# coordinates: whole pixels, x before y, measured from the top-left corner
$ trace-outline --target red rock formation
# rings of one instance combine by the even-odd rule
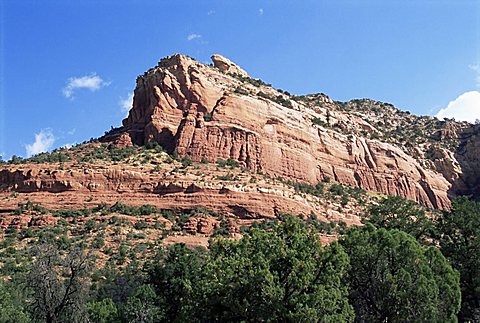
[[[411,157],[392,145],[351,135],[347,136],[333,130],[312,125],[312,118],[321,117],[316,111],[290,99],[285,95],[268,86],[257,86],[226,74],[240,68],[231,62],[214,56],[216,68],[201,64],[190,58],[182,55],[175,55],[161,60],[158,66],[148,71],[137,79],[133,106],[127,119],[123,121],[124,128],[132,143],[141,145],[153,139],[170,151],[176,150],[180,156],[189,156],[194,160],[206,159],[213,162],[220,158],[233,158],[249,169],[296,180],[315,183],[327,177],[346,184],[358,186],[367,190],[402,196],[419,202],[429,207],[444,208],[450,205],[447,193],[451,185],[441,174],[425,169]],[[121,143],[129,142],[123,134]]]
[[[328,208],[310,196],[302,197],[295,193],[292,188],[285,187],[282,183],[270,184],[263,180],[253,183],[249,183],[250,176],[244,176],[242,180],[227,182],[218,179],[218,174],[224,174],[227,170],[216,171],[215,165],[202,165],[202,169],[197,170],[201,175],[195,176],[189,173],[183,174],[174,172],[176,165],[162,164],[162,172],[151,173],[153,166],[143,167],[122,164],[114,166],[101,164],[80,165],[66,164],[69,170],[52,170],[48,164],[24,165],[22,170],[13,165],[4,167],[0,172],[0,211],[10,214],[21,204],[31,202],[52,210],[93,208],[102,203],[112,205],[118,201],[137,206],[148,204],[160,209],[192,210],[201,207],[216,211],[221,214],[229,214],[241,219],[273,218],[280,213],[305,214],[316,213],[326,221]],[[352,224],[361,223],[356,210],[344,208],[345,223]],[[209,232],[209,224],[200,222],[196,233]],[[0,227],[7,227],[11,220],[0,219]],[[11,192],[17,192],[13,197]]]

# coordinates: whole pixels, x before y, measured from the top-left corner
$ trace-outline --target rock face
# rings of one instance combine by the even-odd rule
[[[458,177],[453,183],[452,190],[458,194],[469,195],[478,200],[480,199],[480,157],[479,159],[480,151],[480,125],[477,125],[470,128],[466,129],[459,135],[461,142],[455,154],[455,160],[458,161],[461,171]]]
[[[214,65],[214,66],[224,73],[230,73],[239,75],[243,77],[249,77],[248,73],[241,68],[239,66],[232,62],[230,60],[219,54],[215,54],[211,56],[211,58]]]
[[[19,204],[30,202],[52,210],[93,208],[103,203],[112,205],[121,200],[129,205],[154,205],[157,209],[190,210],[204,208],[245,221],[257,219],[272,218],[281,213],[298,214],[316,214],[323,220],[342,220],[350,225],[360,223],[359,210],[352,204],[343,207],[343,214],[332,214],[333,210],[339,207],[340,203],[329,201],[321,201],[317,198],[297,194],[294,189],[280,182],[272,183],[268,180],[259,178],[254,182],[250,181],[252,174],[246,174],[239,169],[233,170],[219,169],[213,164],[201,164],[191,167],[190,171],[184,173],[176,170],[178,166],[168,163],[161,164],[161,171],[153,172],[153,166],[146,166],[99,164],[80,164],[70,163],[65,165],[68,170],[51,169],[57,165],[47,164],[13,166],[2,166],[0,173],[0,213],[13,215]],[[193,234],[210,235],[220,224],[205,213],[186,223],[184,229]],[[237,181],[222,181],[218,175],[236,171]],[[7,219],[0,218],[0,228],[9,226],[15,217]],[[25,218],[26,224],[31,220]]]
[[[399,195],[433,208],[444,208],[451,205],[447,194],[452,184],[440,173],[423,168],[417,161],[395,146],[354,135],[345,135],[332,129],[312,124],[312,119],[322,117],[317,111],[264,84],[248,78],[248,74],[224,57],[217,55],[212,56],[215,67],[208,66],[182,55],[175,55],[161,60],[158,66],[151,69],[137,79],[133,107],[123,123],[123,132],[118,140],[120,144],[130,143],[142,145],[150,141],[156,141],[169,151],[177,151],[180,156],[187,156],[196,161],[204,159],[214,163],[218,158],[226,159],[231,158],[239,161],[241,165],[254,171],[295,180],[316,183],[328,177],[338,182],[392,195]],[[358,120],[359,126],[370,132],[368,125]],[[235,77],[227,73],[239,74],[248,80]],[[355,118],[347,122],[356,122]]]

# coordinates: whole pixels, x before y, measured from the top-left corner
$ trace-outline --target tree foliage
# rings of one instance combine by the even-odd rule
[[[353,310],[347,299],[348,289],[341,283],[349,265],[348,259],[342,247],[335,243],[326,248],[322,248],[317,236],[311,232],[298,219],[287,217],[284,223],[274,226],[270,231],[253,229],[238,241],[233,241],[220,239],[211,246],[211,260],[205,267],[206,274],[202,298],[207,301],[203,306],[204,319],[224,321],[266,321],[347,322],[353,320]]]
[[[372,204],[368,209],[368,218],[365,220],[378,228],[397,229],[405,232],[411,235],[421,242],[426,242],[432,235],[434,227],[433,221],[427,218],[423,207],[416,203],[398,196],[388,196],[382,200],[377,204]]]
[[[58,322],[177,322],[246,321],[371,322],[402,321],[455,322],[460,306],[460,280],[464,299],[460,319],[475,320],[478,307],[478,256],[479,205],[464,199],[455,200],[452,211],[444,211],[436,226],[443,235],[428,237],[432,224],[419,207],[402,199],[387,198],[371,209],[373,222],[379,229],[371,224],[337,231],[341,236],[339,241],[322,247],[318,235],[321,228],[313,215],[304,220],[289,216],[280,216],[271,221],[258,222],[251,227],[242,229],[243,237],[237,240],[226,239],[218,236],[211,239],[209,248],[190,248],[181,244],[160,247],[157,254],[145,254],[148,258],[131,258],[120,267],[115,261],[107,261],[103,267],[94,269],[91,256],[77,247],[84,242],[54,236],[60,232],[48,230],[52,243],[33,244],[32,261],[22,268],[9,265],[17,272],[0,282],[0,322],[30,322],[30,317],[35,321]],[[119,212],[145,214],[158,211],[149,206],[132,209],[119,203],[111,207]],[[8,239],[4,240],[5,250],[14,250]],[[461,281],[458,273],[440,251],[444,252],[461,274]],[[19,293],[14,292],[11,286],[27,286]],[[427,244],[422,245],[412,236],[396,229],[405,230]],[[175,220],[177,224],[187,220],[193,213]],[[42,212],[33,205],[25,205],[26,209]],[[107,206],[95,210],[101,214]],[[120,246],[118,253],[126,252]]]
[[[461,197],[453,201],[451,211],[444,211],[438,221],[438,230],[441,234],[439,240],[442,253],[450,260],[453,265],[460,273],[460,277],[462,293],[462,308],[460,314],[460,318],[466,321],[480,321],[480,203],[474,202],[465,197]]]
[[[195,312],[198,308],[197,301],[197,294],[203,283],[203,270],[208,256],[207,252],[201,249],[190,249],[182,244],[177,244],[172,246],[168,249],[159,253],[153,263],[149,265],[148,271],[149,275],[148,282],[154,287],[158,297],[157,303],[163,308],[165,321],[191,321],[195,316]]]
[[[401,231],[395,230],[377,229],[368,223],[365,227],[357,227],[350,229],[340,242],[344,247],[350,258],[351,268],[348,278],[348,282],[350,286],[350,301],[355,306],[356,322],[411,322],[415,321],[436,322],[455,322],[460,305],[460,294],[458,282],[458,273],[453,269],[438,250],[433,247],[424,248],[411,236]]]
[[[30,315],[22,306],[23,305],[18,302],[18,298],[14,297],[14,292],[4,283],[0,281],[0,322],[9,323],[26,323],[31,322]]]

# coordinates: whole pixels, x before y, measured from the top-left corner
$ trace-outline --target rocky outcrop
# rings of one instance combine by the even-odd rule
[[[328,177],[345,184],[357,186],[367,190],[403,196],[434,208],[444,208],[450,205],[447,193],[452,184],[440,174],[424,168],[414,159],[395,146],[355,135],[345,135],[338,131],[312,124],[312,118],[325,118],[319,109],[310,108],[265,84],[252,81],[243,73],[244,80],[230,75],[238,66],[221,56],[213,55],[215,68],[199,63],[184,55],[175,55],[161,60],[158,66],[148,71],[137,79],[133,106],[127,119],[123,121],[124,129],[133,144],[144,144],[149,141],[157,141],[169,151],[177,151],[180,156],[188,156],[197,162],[203,159],[213,162],[220,158],[233,158],[251,170],[300,181],[315,183]],[[357,122],[364,131],[376,131],[369,124],[346,114],[328,114],[327,121],[333,118],[345,123]],[[123,134],[121,143],[129,142]]]
[[[476,199],[480,199],[480,157],[479,159],[480,151],[480,125],[476,125],[464,130],[459,136],[460,140],[460,144],[455,153],[455,159],[460,166],[461,172],[453,183],[452,190],[454,194],[458,194],[469,195]]]
[[[231,215],[238,219],[250,220],[276,217],[279,213],[300,214],[306,215],[313,212],[325,220],[329,218],[344,221],[349,224],[360,224],[359,211],[352,208],[344,207],[342,216],[336,217],[330,215],[327,210],[337,208],[338,204],[323,201],[309,196],[299,196],[292,187],[287,187],[282,183],[269,183],[264,180],[249,182],[250,176],[241,176],[241,170],[237,170],[239,181],[225,181],[218,179],[219,175],[233,170],[216,170],[215,165],[201,164],[195,172],[202,173],[197,176],[190,173],[175,172],[176,166],[171,164],[161,164],[162,172],[152,172],[153,166],[145,167],[121,164],[116,166],[101,164],[84,165],[66,164],[67,170],[51,169],[52,165],[40,164],[39,165],[7,166],[0,171],[0,211],[10,215],[21,204],[31,202],[52,210],[93,208],[103,203],[111,205],[121,201],[129,205],[153,205],[158,209],[193,210],[201,207],[212,210],[224,215]],[[189,230],[196,226],[195,233],[206,234],[217,227],[199,219]]]
[[[214,67],[218,68],[221,72],[235,74],[244,77],[249,77],[248,73],[231,61],[223,56],[219,54],[215,54],[211,56],[211,57]]]

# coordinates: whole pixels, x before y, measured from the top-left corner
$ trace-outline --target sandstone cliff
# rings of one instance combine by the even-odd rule
[[[423,166],[414,158],[398,147],[356,134],[347,134],[338,129],[327,127],[333,122],[351,124],[371,134],[377,130],[362,118],[339,111],[331,111],[323,107],[306,104],[258,80],[250,78],[247,73],[230,61],[218,55],[213,56],[214,66],[204,65],[184,55],[174,55],[161,60],[157,66],[151,69],[137,79],[133,106],[119,134],[103,139],[114,140],[120,145],[131,144],[142,145],[150,141],[157,141],[170,152],[177,151],[180,156],[188,156],[197,162],[203,159],[213,162],[220,158],[237,160],[245,167],[255,172],[261,172],[294,180],[315,183],[328,177],[341,183],[357,186],[370,191],[403,196],[433,208],[444,208],[449,206],[448,192],[452,185],[441,173]],[[323,97],[325,103],[333,102],[327,97]]]

